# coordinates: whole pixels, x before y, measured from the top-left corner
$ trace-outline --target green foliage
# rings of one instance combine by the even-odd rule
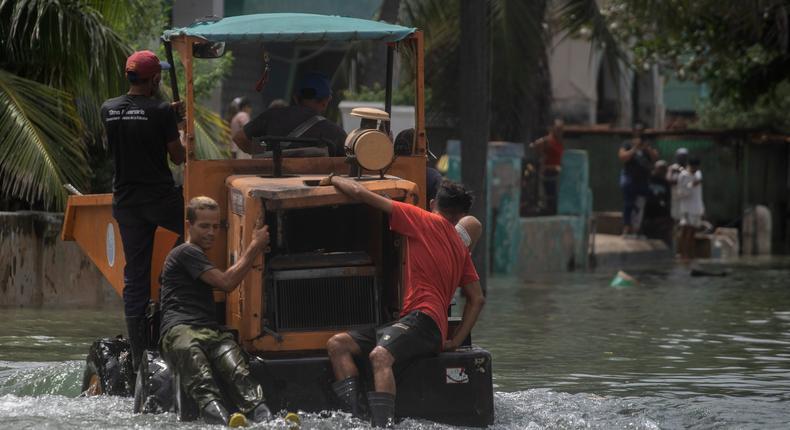
[[[195,93],[195,97],[198,101],[207,99],[211,94],[221,83],[224,78],[229,76],[234,59],[232,52],[228,51],[224,56],[216,59],[193,59],[193,89]],[[180,57],[177,52],[174,52],[174,59],[178,76],[179,92],[183,99],[186,90],[184,70],[180,62]],[[169,85],[169,76],[163,76],[163,85]],[[162,47],[161,52],[161,58],[164,58],[164,50]]]
[[[85,142],[92,140],[102,132],[98,106],[105,98],[118,93],[123,77],[114,71],[122,70],[129,47],[105,22],[101,11],[113,9],[118,16],[134,16],[138,2],[111,2],[67,0],[38,0],[16,1],[0,0],[0,65],[3,82],[0,97],[3,101],[3,120],[0,124],[0,146],[4,151],[0,174],[3,198],[23,198],[31,203],[38,202],[46,207],[61,209],[66,199],[61,184],[71,182],[78,186],[88,183],[89,169],[85,168]]]
[[[172,2],[159,0],[135,0],[136,6],[134,10],[135,15],[133,18],[119,12],[119,8],[115,7],[117,2],[98,0],[92,0],[92,2],[102,4],[102,13],[106,21],[130,46],[132,51],[147,50],[157,51],[161,47],[160,37],[162,33],[168,27],[168,17],[172,9]]]
[[[788,49],[790,6],[786,0],[723,1],[715,0],[611,0],[601,11],[611,32],[619,43],[631,49],[635,66],[647,68],[656,63],[665,70],[673,70],[679,78],[703,82],[710,86],[714,103],[723,102],[747,106],[772,91],[778,84],[787,80],[787,72],[790,68],[790,53]]]
[[[729,100],[725,100],[715,103],[708,101],[701,105],[699,111],[699,120],[697,126],[707,129],[763,129],[790,134],[790,89],[790,82],[785,81],[778,84],[775,91],[760,96],[754,104],[745,109],[741,106]]]
[[[648,70],[654,65],[680,79],[706,84],[711,91],[711,98],[700,105],[698,126],[716,128],[767,128],[788,130],[788,108],[790,57],[788,42],[790,38],[790,3],[786,0],[723,1],[715,0],[613,0],[601,3],[603,7],[592,4],[585,7],[582,0],[567,0],[557,9],[571,35],[592,38],[608,48],[616,47],[619,59],[627,59],[637,69]],[[622,54],[625,49],[631,53],[628,57]]]
[[[195,151],[198,159],[222,159],[229,158],[230,150],[226,143],[231,141],[230,130],[226,121],[218,114],[200,105],[195,105]]]
[[[350,91],[344,92],[343,97],[345,100],[349,100],[371,102],[379,102],[384,103],[386,90],[377,83],[371,88],[363,86],[358,92]],[[392,101],[393,105],[404,105],[408,106],[414,104],[415,89],[413,83],[407,83],[393,90]],[[426,88],[424,96],[426,105],[431,105],[432,93],[430,88]]]
[[[457,116],[459,97],[458,91],[459,77],[460,8],[458,0],[445,1],[433,0],[404,0],[402,7],[402,19],[404,25],[420,28],[424,34],[425,87],[433,92],[432,103],[425,106],[428,115],[442,113],[452,116]],[[414,68],[412,56],[404,55],[404,68],[410,72],[401,74],[408,79],[412,78]]]
[[[225,159],[230,157],[230,150],[227,144],[231,140],[229,124],[219,114],[195,103],[195,152],[198,159]],[[229,74],[233,59],[229,51],[225,56],[218,59],[194,59],[193,87],[196,100],[204,99],[210,96],[215,87],[220,84],[222,79]],[[181,99],[184,100],[186,88],[184,68],[176,66],[177,80]],[[160,88],[164,98],[172,100],[172,91],[170,87],[169,75],[165,75]],[[178,54],[174,51],[174,61],[177,65],[181,64]],[[164,58],[164,48],[162,48],[160,58]]]
[[[167,18],[172,10],[171,2],[160,0],[139,0],[142,7],[134,24],[122,20],[115,25],[116,30],[127,40],[135,50],[148,49],[154,51],[162,59],[166,58],[164,46],[159,38],[168,25]],[[196,155],[201,159],[213,159],[228,158],[229,150],[224,143],[230,141],[230,131],[227,123],[223,121],[220,115],[196,104],[195,115],[195,137]],[[196,101],[206,100],[229,74],[234,60],[232,54],[229,50],[224,56],[217,59],[193,59],[193,87]],[[186,92],[186,80],[179,53],[174,50],[174,66],[176,71],[179,93],[183,100]],[[162,93],[172,100],[169,73],[162,75]]]
[[[516,141],[528,139],[535,128],[543,129],[548,111],[550,88],[546,50],[548,38],[548,27],[544,20],[548,1],[492,0],[490,4],[491,51],[491,106],[480,106],[481,109],[492,109],[491,134],[496,138]],[[425,36],[425,77],[426,87],[432,90],[432,101],[425,106],[429,114],[440,112],[451,117],[458,117],[460,103],[476,103],[464,98],[464,89],[459,87],[460,53],[460,1],[406,0],[403,6],[402,20],[405,24],[422,29]],[[407,56],[406,66],[410,71],[413,66]]]
[[[63,209],[66,198],[62,185],[69,182],[84,190],[109,192],[111,160],[102,143],[104,133],[99,108],[103,100],[126,92],[128,85],[123,74],[127,55],[137,49],[160,49],[159,37],[166,25],[169,9],[165,0],[26,0],[22,1],[0,0],[0,152],[0,199],[24,199],[30,203],[53,209]],[[228,140],[228,127],[216,113],[197,107],[196,139],[197,155],[208,158],[223,158],[227,152],[222,143]],[[207,96],[231,67],[232,56],[221,60],[196,62],[195,85],[197,98]]]
[[[70,182],[79,187],[85,183],[88,174],[84,152],[84,146],[81,141],[82,123],[69,94],[46,85],[0,70],[0,128],[3,132],[0,142],[0,190],[6,195],[31,201],[43,201],[54,207],[63,207],[65,200],[62,185]]]

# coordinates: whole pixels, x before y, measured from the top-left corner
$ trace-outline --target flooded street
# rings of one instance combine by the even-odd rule
[[[473,339],[493,353],[496,415],[495,429],[555,429],[609,428],[790,429],[790,259],[745,259],[713,266],[730,272],[727,277],[690,277],[686,266],[670,266],[628,271],[640,281],[640,285],[627,288],[608,287],[614,272],[576,273],[537,277],[525,282],[499,278],[490,281],[488,302]],[[94,337],[115,335],[124,331],[120,309],[59,311],[22,309],[0,310],[0,428],[168,428],[176,424],[175,415],[132,415],[132,399],[112,397],[78,398],[85,354]],[[305,414],[302,428],[349,428],[366,426],[339,413],[326,418]],[[423,421],[405,420],[398,428],[430,429],[447,427]],[[283,422],[274,422],[267,428],[287,428]],[[178,428],[199,428],[200,424],[178,424]]]

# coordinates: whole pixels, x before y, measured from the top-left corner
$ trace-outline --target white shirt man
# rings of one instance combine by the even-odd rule
[[[678,180],[680,175],[685,169],[688,157],[688,150],[685,148],[679,148],[675,153],[675,161],[668,169],[666,179],[671,186],[671,203],[670,207],[671,213],[671,217],[675,222],[679,222],[680,218],[680,198],[678,194]]]
[[[702,193],[702,171],[691,165],[689,169],[684,169],[679,176],[678,181],[678,205],[680,226],[686,226],[697,227],[701,226],[702,217],[705,211]]]

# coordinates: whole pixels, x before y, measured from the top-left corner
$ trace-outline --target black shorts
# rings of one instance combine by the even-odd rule
[[[398,320],[383,326],[358,330],[353,330],[348,333],[357,343],[364,355],[368,355],[376,346],[380,346],[388,350],[398,364],[402,365],[415,358],[437,354],[441,348],[441,332],[431,317],[419,311],[413,311]]]

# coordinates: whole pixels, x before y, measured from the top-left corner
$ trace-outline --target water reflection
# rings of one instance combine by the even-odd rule
[[[741,396],[769,396],[784,400],[790,399],[790,371],[785,364],[790,358],[790,267],[787,260],[747,261],[726,265],[730,276],[717,278],[690,277],[686,267],[675,266],[632,272],[641,281],[639,286],[623,289],[609,288],[610,273],[565,275],[535,278],[525,282],[496,278],[491,284],[486,314],[475,334],[475,342],[486,346],[494,352],[497,389],[508,391],[544,387],[570,392],[592,392],[600,395],[685,397],[698,395]]]

